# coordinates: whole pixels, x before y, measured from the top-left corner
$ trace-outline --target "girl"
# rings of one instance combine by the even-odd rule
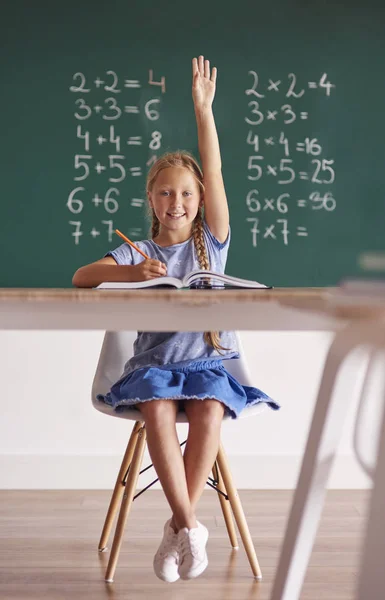
[[[218,452],[221,424],[225,411],[235,419],[245,405],[265,401],[273,410],[280,407],[258,389],[240,385],[223,367],[223,360],[239,357],[233,333],[227,332],[139,332],[134,346],[134,356],[126,363],[123,375],[106,396],[98,398],[123,411],[125,405],[133,405],[141,411],[146,428],[149,453],[173,514],[164,527],[164,535],[153,562],[155,575],[168,582],[196,577],[204,571],[208,563],[206,548],[209,530],[196,519],[196,507]],[[222,175],[219,144],[212,109],[216,82],[217,68],[210,69],[209,60],[193,58],[193,79],[192,92],[198,132],[198,141],[203,173],[194,158],[187,152],[169,153],[159,158],[148,173],[146,190],[152,219],[151,239],[135,242],[151,258],[146,260],[126,243],[111,251],[102,259],[78,269],[73,278],[73,284],[80,287],[93,287],[104,281],[140,281],[167,275],[181,278],[190,271],[200,268],[224,272],[230,240],[229,213]],[[176,430],[176,414],[183,407],[189,422],[189,431],[185,451],[182,457]]]

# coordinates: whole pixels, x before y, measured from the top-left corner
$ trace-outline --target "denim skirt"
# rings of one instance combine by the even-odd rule
[[[193,399],[215,399],[221,402],[225,407],[225,413],[235,419],[245,407],[255,405],[259,403],[266,403],[272,410],[277,410],[281,407],[260,389],[253,387],[241,385],[225,368],[222,359],[213,359],[180,364],[177,363],[166,365],[139,368],[118,380],[106,395],[99,394],[96,399],[113,407],[116,412],[121,412],[127,407],[137,407],[138,403],[154,401],[158,399],[170,399],[179,400],[179,410],[183,410],[184,402]]]

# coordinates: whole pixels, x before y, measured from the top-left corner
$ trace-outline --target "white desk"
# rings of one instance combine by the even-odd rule
[[[330,300],[333,288],[279,288],[272,290],[177,290],[171,289],[117,290],[12,288],[2,288],[0,292],[0,329],[17,330],[116,330],[183,331],[226,330],[334,331],[345,323],[344,316],[330,309]]]
[[[15,330],[106,330],[183,331],[227,330],[304,331],[336,331],[352,320],[385,318],[385,298],[371,302],[364,299],[353,302],[341,298],[337,301],[335,290],[331,288],[283,288],[271,290],[172,290],[167,289],[123,291],[79,289],[0,289],[0,329]],[[284,554],[280,560],[284,562]]]

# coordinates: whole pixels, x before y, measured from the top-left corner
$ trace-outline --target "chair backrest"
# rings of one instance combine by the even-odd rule
[[[97,410],[106,414],[126,418],[132,420],[138,420],[138,412],[135,408],[116,413],[106,404],[97,399],[98,394],[106,394],[114,383],[120,378],[123,372],[125,364],[133,354],[133,345],[137,335],[137,331],[106,331],[104,338],[92,387],[92,401],[93,405]],[[243,385],[252,386],[251,377],[247,364],[241,339],[239,333],[235,332],[236,339],[240,356],[240,359],[231,359],[224,361],[226,369]],[[255,414],[263,411],[266,407],[262,402],[261,405],[254,406],[247,409],[247,414]],[[178,414],[178,422],[186,422],[186,418],[183,412]],[[244,417],[246,411],[242,411],[241,416]],[[225,419],[230,417],[225,416]]]

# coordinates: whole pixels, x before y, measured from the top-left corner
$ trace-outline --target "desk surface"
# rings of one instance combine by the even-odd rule
[[[186,289],[180,290],[172,288],[152,288],[128,290],[100,290],[85,288],[0,288],[0,302],[11,300],[18,302],[60,301],[64,300],[72,302],[99,302],[140,300],[144,302],[151,301],[155,298],[164,301],[187,302],[193,304],[210,301],[221,302],[253,302],[277,300],[289,300],[295,298],[316,299],[328,298],[329,292],[335,288],[285,288],[263,289],[226,289],[222,290]]]
[[[385,297],[374,299],[356,298],[352,300],[339,296],[337,288],[277,288],[270,290],[236,289],[214,290],[179,290],[168,288],[155,289],[115,290],[32,288],[1,288],[0,293],[0,329],[119,329],[175,331],[201,331],[209,329],[272,330],[334,330],[346,320],[361,318],[385,318]]]

